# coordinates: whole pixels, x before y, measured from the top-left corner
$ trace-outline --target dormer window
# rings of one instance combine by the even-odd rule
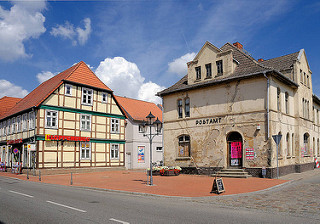
[[[206,66],[206,78],[211,78],[212,76],[211,63],[209,64],[204,65]]]
[[[201,79],[201,66],[197,66],[199,67],[195,67],[196,75],[196,79],[199,80]]]
[[[217,70],[217,75],[222,75],[223,73],[223,65],[222,60],[220,60],[216,62]]]

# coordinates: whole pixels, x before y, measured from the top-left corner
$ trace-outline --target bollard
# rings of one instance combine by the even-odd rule
[[[70,184],[73,185],[73,184],[72,171],[71,173],[71,180]]]
[[[41,171],[39,169],[39,181],[41,181]]]
[[[29,172],[28,171],[29,169],[27,167],[27,179],[29,179]]]

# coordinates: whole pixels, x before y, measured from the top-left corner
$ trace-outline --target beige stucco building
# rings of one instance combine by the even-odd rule
[[[314,159],[320,155],[319,143],[320,133],[320,99],[313,94],[312,87],[312,74],[304,50],[268,60],[256,60],[249,55],[238,42],[233,44],[227,43],[220,48],[215,47],[212,43],[206,42],[194,59],[188,63],[188,74],[172,86],[157,94],[163,98],[164,110],[163,114],[164,126],[163,134],[164,142],[164,161],[166,165],[178,165],[184,168],[184,172],[191,172],[197,168],[211,172],[226,168],[243,168],[254,176],[260,176],[262,167],[266,167],[268,177],[276,177],[277,159],[280,175],[314,169]],[[271,136],[282,134],[278,155],[276,144]]]
[[[9,98],[0,98],[0,106],[7,109],[0,111],[0,156],[1,164],[5,163],[7,167],[12,167],[17,164],[21,164],[25,168],[29,167],[44,168],[72,168],[125,166],[125,115],[114,97],[113,92],[94,74],[84,62],[80,62],[41,84],[24,98],[15,101],[15,103],[8,104]]]

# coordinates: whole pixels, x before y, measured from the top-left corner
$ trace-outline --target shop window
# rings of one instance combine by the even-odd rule
[[[86,88],[82,88],[82,104],[86,105],[90,105],[90,106],[92,105],[93,97],[93,90],[91,89]]]
[[[178,116],[180,118],[182,118],[182,101],[180,98],[177,102]]]
[[[118,119],[111,118],[111,133],[119,133],[120,127],[119,128],[120,124],[120,120]]]
[[[212,68],[211,64],[212,63],[208,64],[205,65],[206,69],[206,78],[211,78],[212,76],[212,69],[210,68]]]
[[[66,84],[65,87],[65,95],[70,96],[72,96],[72,86],[68,84]]]
[[[222,60],[220,60],[216,62],[217,70],[217,75],[222,75],[223,73],[223,65]]]
[[[101,102],[103,103],[107,103],[108,98],[108,94],[104,92],[102,92],[101,95]]]
[[[185,101],[185,117],[190,117],[190,98],[186,98]]]
[[[33,130],[35,127],[35,112],[29,112],[29,130]]]
[[[201,66],[197,66],[199,67],[195,67],[196,75],[196,79],[199,80],[201,79]]]
[[[288,92],[285,92],[285,108],[286,114],[289,114],[289,96]]]
[[[58,127],[58,111],[48,110],[46,110],[46,128],[52,128],[57,129]]]
[[[80,130],[85,131],[90,131],[91,129],[91,115],[81,114],[80,117]]]
[[[119,159],[119,144],[112,144],[111,147],[111,158],[112,160]]]
[[[1,162],[5,162],[6,161],[5,156],[6,152],[5,154],[6,150],[5,146],[4,146],[2,147],[1,148],[1,153],[0,151],[1,155],[0,153],[1,157]]]
[[[178,138],[179,144],[179,148],[178,157],[190,157],[190,139],[189,135],[183,135]]]
[[[91,144],[87,142],[82,142],[80,143],[81,159],[90,159],[91,157]]]

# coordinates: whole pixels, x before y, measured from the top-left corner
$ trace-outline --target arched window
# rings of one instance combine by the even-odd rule
[[[292,155],[290,153],[290,144],[289,137],[290,139],[289,133],[287,133],[286,138],[286,147],[287,153],[286,151],[287,156],[288,156]]]
[[[278,148],[278,157],[281,157],[282,155],[282,139],[284,138],[281,138]],[[278,135],[282,135],[280,131],[278,134]]]
[[[309,138],[309,134],[307,133],[305,133],[303,137],[303,147],[304,151],[301,153],[305,156],[309,155],[309,149],[310,148],[309,144],[310,146],[309,141],[310,141]]]
[[[280,111],[280,103],[281,105],[280,98],[280,92],[281,94],[280,89],[278,86],[277,91],[277,110]]]
[[[294,133],[292,133],[292,145],[291,150],[292,148],[291,155],[291,156],[295,156],[295,150],[294,137]]]
[[[179,137],[178,138],[179,144],[179,148],[178,157],[190,157],[190,136],[188,135],[183,135]]]

